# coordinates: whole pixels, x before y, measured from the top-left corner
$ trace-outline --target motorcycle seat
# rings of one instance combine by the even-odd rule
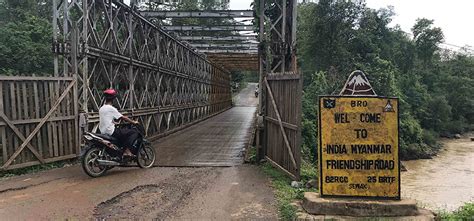
[[[118,141],[118,139],[109,135],[97,133],[94,133],[95,136],[102,138],[109,141],[113,143],[117,143]]]

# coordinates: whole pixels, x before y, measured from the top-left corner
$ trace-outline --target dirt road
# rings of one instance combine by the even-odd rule
[[[248,83],[246,88],[243,88],[240,93],[236,95],[233,99],[234,103],[235,106],[242,107],[256,107],[258,104],[258,99],[255,95],[255,91],[257,87],[257,83]]]
[[[112,170],[104,177],[93,179],[84,174],[78,165],[66,168],[56,169],[35,174],[14,177],[0,180],[0,220],[41,220],[105,218],[174,219],[211,219],[218,220],[241,219],[277,219],[277,212],[274,205],[275,199],[267,177],[255,166],[238,164],[239,157],[228,153],[212,159],[231,159],[233,167],[156,167],[145,170],[134,168],[117,168]],[[243,91],[249,99],[255,99],[252,88]],[[240,127],[246,128],[247,115],[242,113]],[[241,144],[246,131],[240,133],[240,141],[229,139],[228,144],[235,142]],[[256,101],[241,99],[246,104],[256,104]],[[206,140],[198,134],[191,140]],[[171,136],[186,136],[186,133],[179,133]],[[206,124],[216,118],[199,123]],[[246,98],[241,93],[239,98]],[[191,156],[183,159],[192,159]],[[211,133],[215,130],[207,130]]]

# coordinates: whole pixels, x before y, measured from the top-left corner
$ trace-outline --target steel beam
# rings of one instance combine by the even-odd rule
[[[252,10],[223,10],[201,11],[157,11],[145,10],[140,12],[144,16],[150,18],[247,18],[254,17]]]
[[[249,56],[238,53],[234,54],[230,53],[226,53],[224,54],[213,54],[212,57],[227,58],[227,57],[231,58],[236,57],[241,57],[246,56],[244,57],[249,57]],[[258,55],[253,55],[250,57],[258,57]],[[211,56],[207,56],[208,58]]]
[[[201,49],[197,51],[199,52],[206,53],[228,53],[233,54],[231,53],[238,54],[236,53],[245,54],[258,54],[258,50],[254,49],[246,50],[235,50],[217,49]]]
[[[215,64],[222,66],[227,69],[227,67],[235,67],[233,68],[241,67],[239,68],[248,67],[258,67],[258,61],[252,62],[247,62],[244,64],[240,63],[242,62],[235,61],[233,62],[212,62]]]
[[[232,71],[243,71],[247,70],[250,71],[254,71],[258,70],[258,61],[254,62],[247,62],[244,64],[241,62],[229,62],[225,63],[213,62],[213,64],[220,66],[221,66],[226,69]]]
[[[197,48],[198,53],[199,52],[205,50],[224,50],[230,52],[228,53],[232,53],[232,51],[258,51],[258,48],[244,47],[229,48],[223,47],[203,47],[201,48]]]
[[[296,72],[296,32],[297,0],[276,0],[272,1],[268,0],[260,0],[260,35],[267,40],[265,47],[262,64],[265,64],[265,73],[271,73],[278,72],[282,73],[291,72]],[[272,17],[266,16],[272,14]]]
[[[254,26],[252,25],[224,25],[220,26],[207,26],[209,27],[203,26],[162,26],[163,29],[170,31],[253,31]]]
[[[254,58],[255,59],[225,59],[213,58],[209,58],[209,60],[214,62],[217,63],[233,63],[237,65],[255,64],[258,64],[258,59]],[[249,54],[245,54],[243,55],[247,55]]]
[[[256,54],[228,54],[230,53],[224,54],[215,53],[213,54],[208,54],[207,57],[209,60],[216,61],[258,61],[258,55]]]
[[[248,48],[257,49],[258,43],[248,43],[246,44],[189,44],[193,47],[200,48]]]
[[[254,36],[226,36],[222,37],[216,36],[181,36],[180,38],[181,40],[190,41],[240,41],[257,40],[256,35],[252,35]]]
[[[258,65],[258,60],[255,59],[251,60],[225,60],[211,59],[209,59],[215,63],[224,64],[229,64],[231,63],[237,65],[242,65],[244,66],[250,64],[254,65]]]

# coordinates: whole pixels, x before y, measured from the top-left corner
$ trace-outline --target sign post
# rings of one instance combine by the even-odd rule
[[[319,139],[320,193],[322,197],[331,196],[362,197],[393,199],[400,199],[400,174],[399,151],[399,120],[398,98],[377,96],[363,72],[355,71],[350,76],[339,96],[319,96]]]
[[[302,206],[305,212],[314,215],[316,219],[344,219],[348,216],[357,217],[364,220],[373,217],[404,217],[408,220],[433,220],[435,216],[431,212],[418,208],[414,199],[400,199],[399,125],[399,102],[397,98],[377,96],[364,73],[360,71],[352,72],[340,94],[335,96],[319,96],[319,117],[319,193],[305,191]],[[306,218],[304,213],[302,219]]]

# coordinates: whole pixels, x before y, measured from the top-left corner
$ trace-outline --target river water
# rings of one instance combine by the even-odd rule
[[[432,159],[427,159],[408,161],[403,162],[408,171],[402,173],[401,186],[402,194],[402,198],[409,198],[417,200],[420,206],[434,210],[446,210],[451,211],[456,209],[464,204],[464,202],[474,201],[474,142],[467,138],[455,140],[446,140],[442,141],[444,145],[443,149],[437,156]]]

